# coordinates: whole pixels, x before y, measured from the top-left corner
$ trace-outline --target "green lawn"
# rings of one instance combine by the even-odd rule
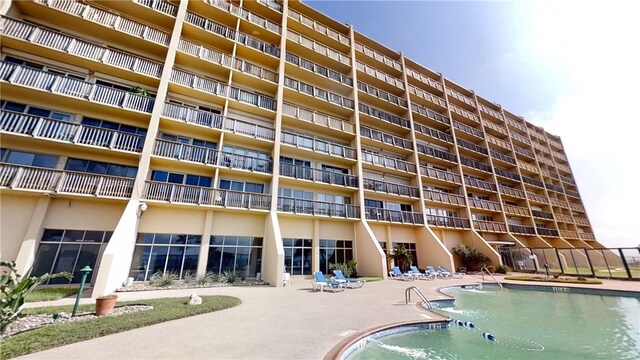
[[[358,279],[363,280],[365,280],[367,282],[371,282],[383,280],[383,278],[381,277],[358,277]]]
[[[62,287],[60,288],[39,288],[34,290],[24,301],[28,302],[51,301],[61,299],[73,295],[77,294],[79,288],[75,287]]]
[[[153,310],[143,311],[119,316],[107,317],[102,317],[92,320],[54,324],[22,333],[3,339],[0,349],[0,359],[7,359],[72,343],[159,323],[191,316],[230,308],[240,304],[241,300],[237,298],[228,296],[202,296],[203,304],[196,306],[187,305],[188,298],[169,298],[117,303],[119,305],[132,304],[142,304],[154,306]],[[55,306],[29,309],[25,310],[24,314],[51,314],[59,312],[71,312],[73,306]],[[88,304],[79,306],[79,312],[94,311],[96,305]]]
[[[558,279],[552,277],[548,278],[539,276],[505,276],[504,279],[507,280],[528,281],[549,282],[565,283],[588,284],[602,284],[602,281],[598,280],[591,279],[581,280],[569,278],[556,278]]]

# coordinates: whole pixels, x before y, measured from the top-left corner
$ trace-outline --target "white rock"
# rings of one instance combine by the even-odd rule
[[[191,305],[198,305],[202,304],[202,298],[196,294],[194,293],[193,292],[190,296],[190,298],[188,304]]]

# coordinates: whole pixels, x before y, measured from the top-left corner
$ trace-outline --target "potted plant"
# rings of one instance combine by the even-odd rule
[[[108,315],[114,310],[117,298],[117,294],[110,294],[102,296],[96,298],[96,315],[99,316]]]

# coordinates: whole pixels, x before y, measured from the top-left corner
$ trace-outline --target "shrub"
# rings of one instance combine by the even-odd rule
[[[162,271],[158,271],[152,275],[149,281],[149,285],[163,287],[167,287],[173,284],[179,277],[174,271],[171,271],[163,273]]]
[[[222,282],[222,278],[221,275],[210,271],[206,273],[206,276],[208,276],[211,282]]]
[[[399,244],[394,247],[392,251],[388,256],[388,259],[392,259],[395,265],[399,267],[402,272],[406,271],[413,263],[413,257],[410,251],[403,246]]]
[[[198,285],[206,285],[206,284],[214,282],[211,275],[213,274],[210,272],[205,273],[207,274],[201,275],[196,277],[195,282]]]
[[[235,283],[236,279],[237,281],[237,276],[235,273],[227,271],[226,271],[222,273],[222,278],[224,282],[229,283]]]
[[[496,265],[495,272],[497,272],[495,273],[506,274],[512,271],[513,270],[509,267],[504,265],[498,265],[497,267]]]
[[[474,248],[461,244],[453,248],[452,248],[453,253],[460,257],[465,267],[469,270],[474,271],[478,271],[484,266],[488,265],[490,262],[490,258]]]
[[[196,282],[196,275],[190,272],[185,272],[183,275],[182,279],[183,279],[185,283],[190,284],[192,284]]]
[[[340,270],[343,274],[345,277],[350,278],[357,277],[357,269],[356,271],[357,262],[354,260],[350,260],[345,263],[334,263],[329,265],[330,270]]]

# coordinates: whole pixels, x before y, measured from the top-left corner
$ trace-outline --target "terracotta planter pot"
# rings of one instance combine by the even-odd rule
[[[110,298],[96,299],[96,314],[97,316],[101,316],[106,315],[110,313],[114,310],[117,299],[117,297],[114,297]]]

